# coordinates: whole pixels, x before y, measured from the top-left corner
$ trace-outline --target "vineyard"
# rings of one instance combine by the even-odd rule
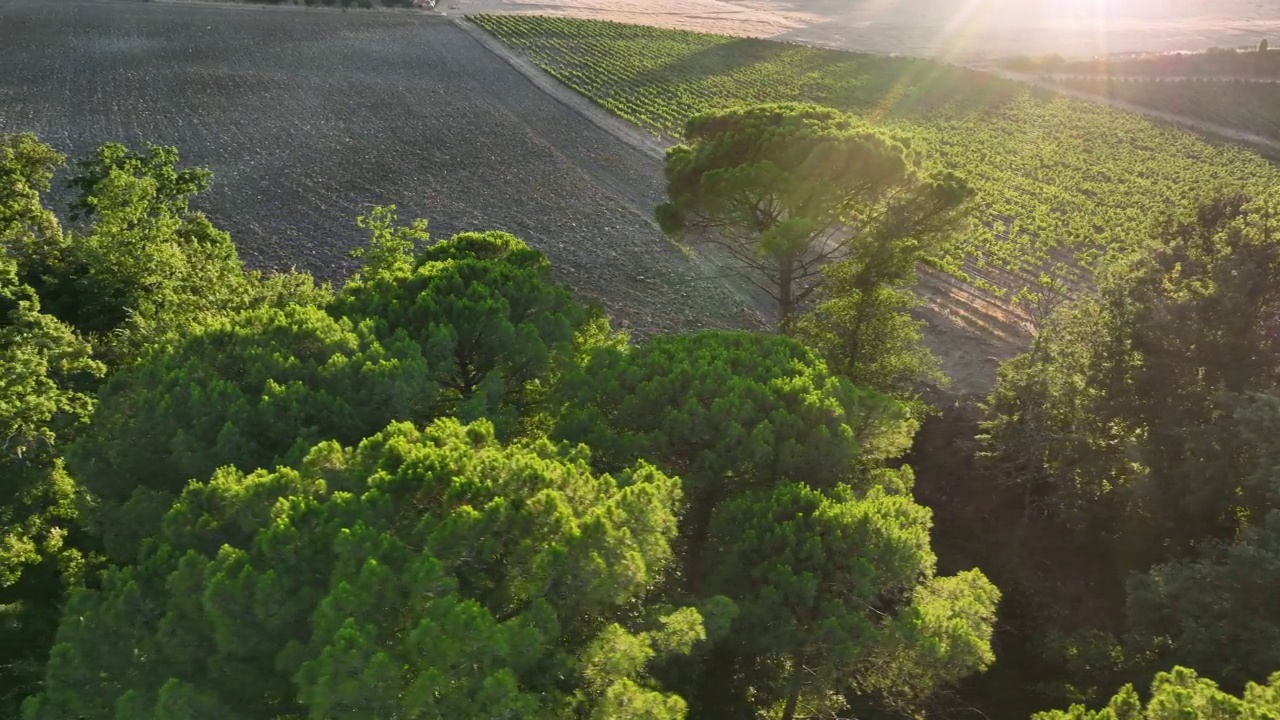
[[[1195,78],[1161,79],[1150,78],[1142,79],[1115,77],[1060,77],[1053,80],[1055,84],[1172,114],[1243,130],[1270,138],[1280,138],[1280,81],[1259,81]]]
[[[926,160],[961,172],[975,188],[980,204],[1005,222],[988,224],[1000,233],[975,233],[957,248],[980,266],[992,265],[1035,273],[1068,250],[1086,264],[1112,250],[1130,247],[1153,217],[1223,187],[1260,190],[1280,183],[1280,172],[1262,157],[1237,147],[1212,144],[1195,135],[1112,108],[1076,100],[970,70],[923,60],[883,57],[770,42],[586,20],[517,16],[476,16],[475,21],[555,77],[608,110],[655,133],[678,139],[685,119],[699,112],[745,103],[809,100],[852,112],[894,134]]]

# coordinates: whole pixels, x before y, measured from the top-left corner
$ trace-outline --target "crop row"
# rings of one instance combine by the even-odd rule
[[[1098,77],[1072,77],[1053,80],[1065,87],[1096,94],[1165,112],[1244,130],[1269,138],[1280,138],[1280,83],[1192,78],[1172,80],[1160,79],[1133,79]]]
[[[875,56],[764,41],[578,19],[495,15],[474,17],[480,25],[574,89],[619,116],[657,133],[679,139],[685,120],[699,112],[746,103],[793,101],[819,102],[859,115],[898,137],[923,160],[960,172],[975,189],[979,202],[996,216],[1013,219],[1010,232],[976,233],[958,250],[1009,267],[1039,267],[1051,262],[1055,248],[1071,249],[1088,265],[1098,255],[1135,246],[1153,218],[1224,187],[1259,191],[1280,186],[1280,172],[1262,157],[1241,148],[1211,144],[1192,134],[1108,107],[1076,100],[983,73],[925,60]]]

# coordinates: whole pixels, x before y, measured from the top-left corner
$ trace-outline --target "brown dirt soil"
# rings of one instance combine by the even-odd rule
[[[234,236],[246,261],[262,269],[300,267],[338,281],[352,268],[348,252],[361,239],[351,220],[374,203],[397,203],[404,217],[430,216],[437,237],[462,229],[495,227],[512,231],[549,255],[560,276],[639,335],[714,327],[761,327],[766,308],[755,296],[727,286],[714,256],[681,253],[652,224],[653,207],[663,199],[660,144],[549,78],[469,24],[426,14],[303,12],[245,7],[69,0],[12,0],[0,10],[0,90],[0,132],[32,131],[75,156],[106,140],[177,145],[187,161],[214,169],[216,183],[198,204]],[[1023,348],[1032,326],[1007,300],[943,275],[926,272],[920,286],[929,344],[941,357],[957,393],[983,393],[992,385],[996,363]]]
[[[233,236],[242,258],[257,270],[304,268],[323,279],[341,282],[355,266],[349,252],[365,240],[353,220],[374,204],[396,204],[402,218],[427,217],[437,239],[465,230],[506,229],[548,255],[556,274],[585,299],[600,303],[616,322],[639,337],[707,328],[760,328],[760,320],[722,281],[712,279],[652,225],[652,210],[663,194],[660,160],[627,145],[522,75],[449,19],[427,13],[311,11],[258,6],[83,0],[0,0],[0,132],[32,132],[74,158],[109,140],[140,148],[148,143],[177,146],[185,162],[213,170],[213,186],[194,203]]]

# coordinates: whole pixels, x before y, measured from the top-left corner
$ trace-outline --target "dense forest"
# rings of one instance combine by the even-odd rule
[[[31,135],[0,135],[0,479],[0,714],[34,720],[77,718],[780,718],[969,716],[1067,718],[1275,717],[1280,703],[1280,567],[1280,434],[1280,250],[1275,200],[1226,192],[1168,208],[1120,261],[1099,270],[1095,292],[1062,306],[982,402],[925,402],[943,380],[911,316],[916,268],[942,257],[977,217],[964,178],[925,170],[905,147],[852,118],[815,106],[765,106],[696,117],[666,162],[670,201],[656,210],[664,231],[716,244],[741,260],[738,277],[776,300],[779,330],[630,338],[558,281],[543,254],[496,230],[432,239],[425,221],[402,222],[391,207],[373,208],[356,222],[366,236],[357,273],[336,289],[302,274],[246,271],[231,239],[191,204],[212,178],[170,148],[106,146],[73,164]]]

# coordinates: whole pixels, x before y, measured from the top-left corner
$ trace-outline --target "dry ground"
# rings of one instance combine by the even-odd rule
[[[1059,54],[1068,57],[1127,52],[1164,52],[1257,44],[1263,37],[1280,38],[1280,0],[441,0],[438,9],[451,13],[509,12],[584,17],[724,34],[778,39],[868,52],[934,56],[965,62],[1015,55]]]
[[[215,170],[215,186],[197,204],[232,233],[247,262],[262,269],[297,266],[338,281],[353,267],[347,252],[362,240],[351,219],[374,203],[397,203],[404,216],[429,216],[438,235],[465,229],[497,228],[512,231],[549,255],[558,273],[582,295],[601,303],[620,324],[646,334],[710,327],[760,327],[759,305],[714,277],[719,271],[704,258],[688,258],[664,238],[652,224],[652,209],[662,198],[661,145],[576,95],[511,53],[473,26],[426,14],[310,12],[274,8],[94,0],[0,0],[0,132],[32,131],[70,155],[84,153],[103,141],[175,144],[189,161]],[[990,294],[929,274],[921,286],[929,346],[940,355],[956,391],[981,393],[990,387],[997,363],[1025,346],[1029,322],[1022,312]]]
[[[230,232],[248,264],[268,270],[295,266],[338,281],[354,267],[348,252],[363,240],[353,219],[374,204],[397,203],[403,217],[428,217],[437,237],[463,230],[495,228],[513,232],[550,256],[556,272],[582,296],[600,302],[619,323],[644,335],[709,327],[758,327],[758,318],[719,280],[711,280],[656,229],[649,216],[663,194],[660,164],[544,92],[448,18],[417,13],[312,12],[256,7],[131,2],[127,0],[0,0],[0,133],[30,131],[69,155],[80,155],[107,141],[176,145],[185,161],[214,170],[214,185],[196,204]]]

